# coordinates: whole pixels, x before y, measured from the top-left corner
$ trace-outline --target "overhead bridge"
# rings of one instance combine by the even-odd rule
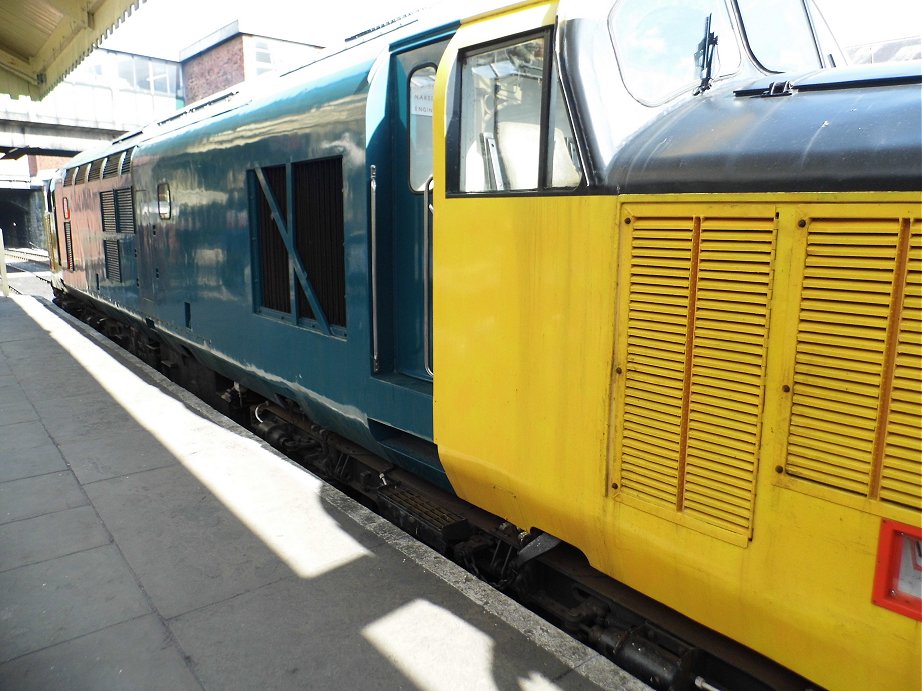
[[[83,123],[75,120],[70,123],[14,119],[0,107],[0,159],[17,159],[30,154],[48,156],[72,156],[79,152],[103,145],[121,134],[123,130],[96,126],[91,123]]]

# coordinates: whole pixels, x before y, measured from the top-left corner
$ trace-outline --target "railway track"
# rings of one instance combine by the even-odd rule
[[[25,281],[16,280],[9,280],[9,290],[19,295],[50,294],[51,285],[48,255],[45,251],[28,248],[8,248],[3,251],[7,272],[13,272],[17,276],[22,275],[29,276]]]
[[[48,255],[46,251],[32,248],[5,248],[5,254],[14,256],[14,257],[25,261],[38,262],[47,265],[48,263]]]

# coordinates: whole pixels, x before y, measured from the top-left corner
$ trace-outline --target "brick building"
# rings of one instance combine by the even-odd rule
[[[185,102],[191,103],[265,73],[282,70],[310,62],[322,50],[321,46],[265,36],[247,31],[238,19],[181,51],[180,55],[184,88]]]

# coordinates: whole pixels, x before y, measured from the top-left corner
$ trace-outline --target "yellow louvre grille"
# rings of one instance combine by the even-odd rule
[[[688,317],[690,273],[694,227],[691,219],[639,220],[635,221],[631,242],[630,293],[628,325],[621,474],[622,487],[653,500],[671,506],[676,504],[682,421],[686,338],[686,326]]]
[[[898,220],[815,219],[809,227],[801,297],[787,461],[788,474],[861,495],[911,506],[919,506],[922,465],[918,424],[920,397],[920,246],[918,226],[911,235],[909,224]]]
[[[893,382],[884,456],[882,464],[879,495],[882,500],[922,509],[922,426],[919,421],[922,404],[922,223],[916,221],[911,227],[910,236],[906,245],[906,282],[894,360]]]
[[[702,223],[690,392],[684,506],[687,512],[700,515],[709,521],[742,530],[749,530],[763,396],[763,372],[774,234],[773,220],[758,222],[749,220],[741,231],[739,221],[707,221]]]
[[[750,531],[763,392],[763,375],[774,236],[774,219],[688,219],[635,219],[631,239],[627,341],[626,366],[621,451],[621,485],[624,491],[741,534]]]

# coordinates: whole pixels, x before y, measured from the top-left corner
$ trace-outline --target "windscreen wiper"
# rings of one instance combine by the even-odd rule
[[[704,35],[698,46],[695,56],[696,63],[700,69],[701,80],[698,86],[694,89],[693,95],[699,95],[711,87],[712,83],[712,70],[714,57],[718,40],[717,34],[711,31],[712,14],[708,14],[705,21]]]

